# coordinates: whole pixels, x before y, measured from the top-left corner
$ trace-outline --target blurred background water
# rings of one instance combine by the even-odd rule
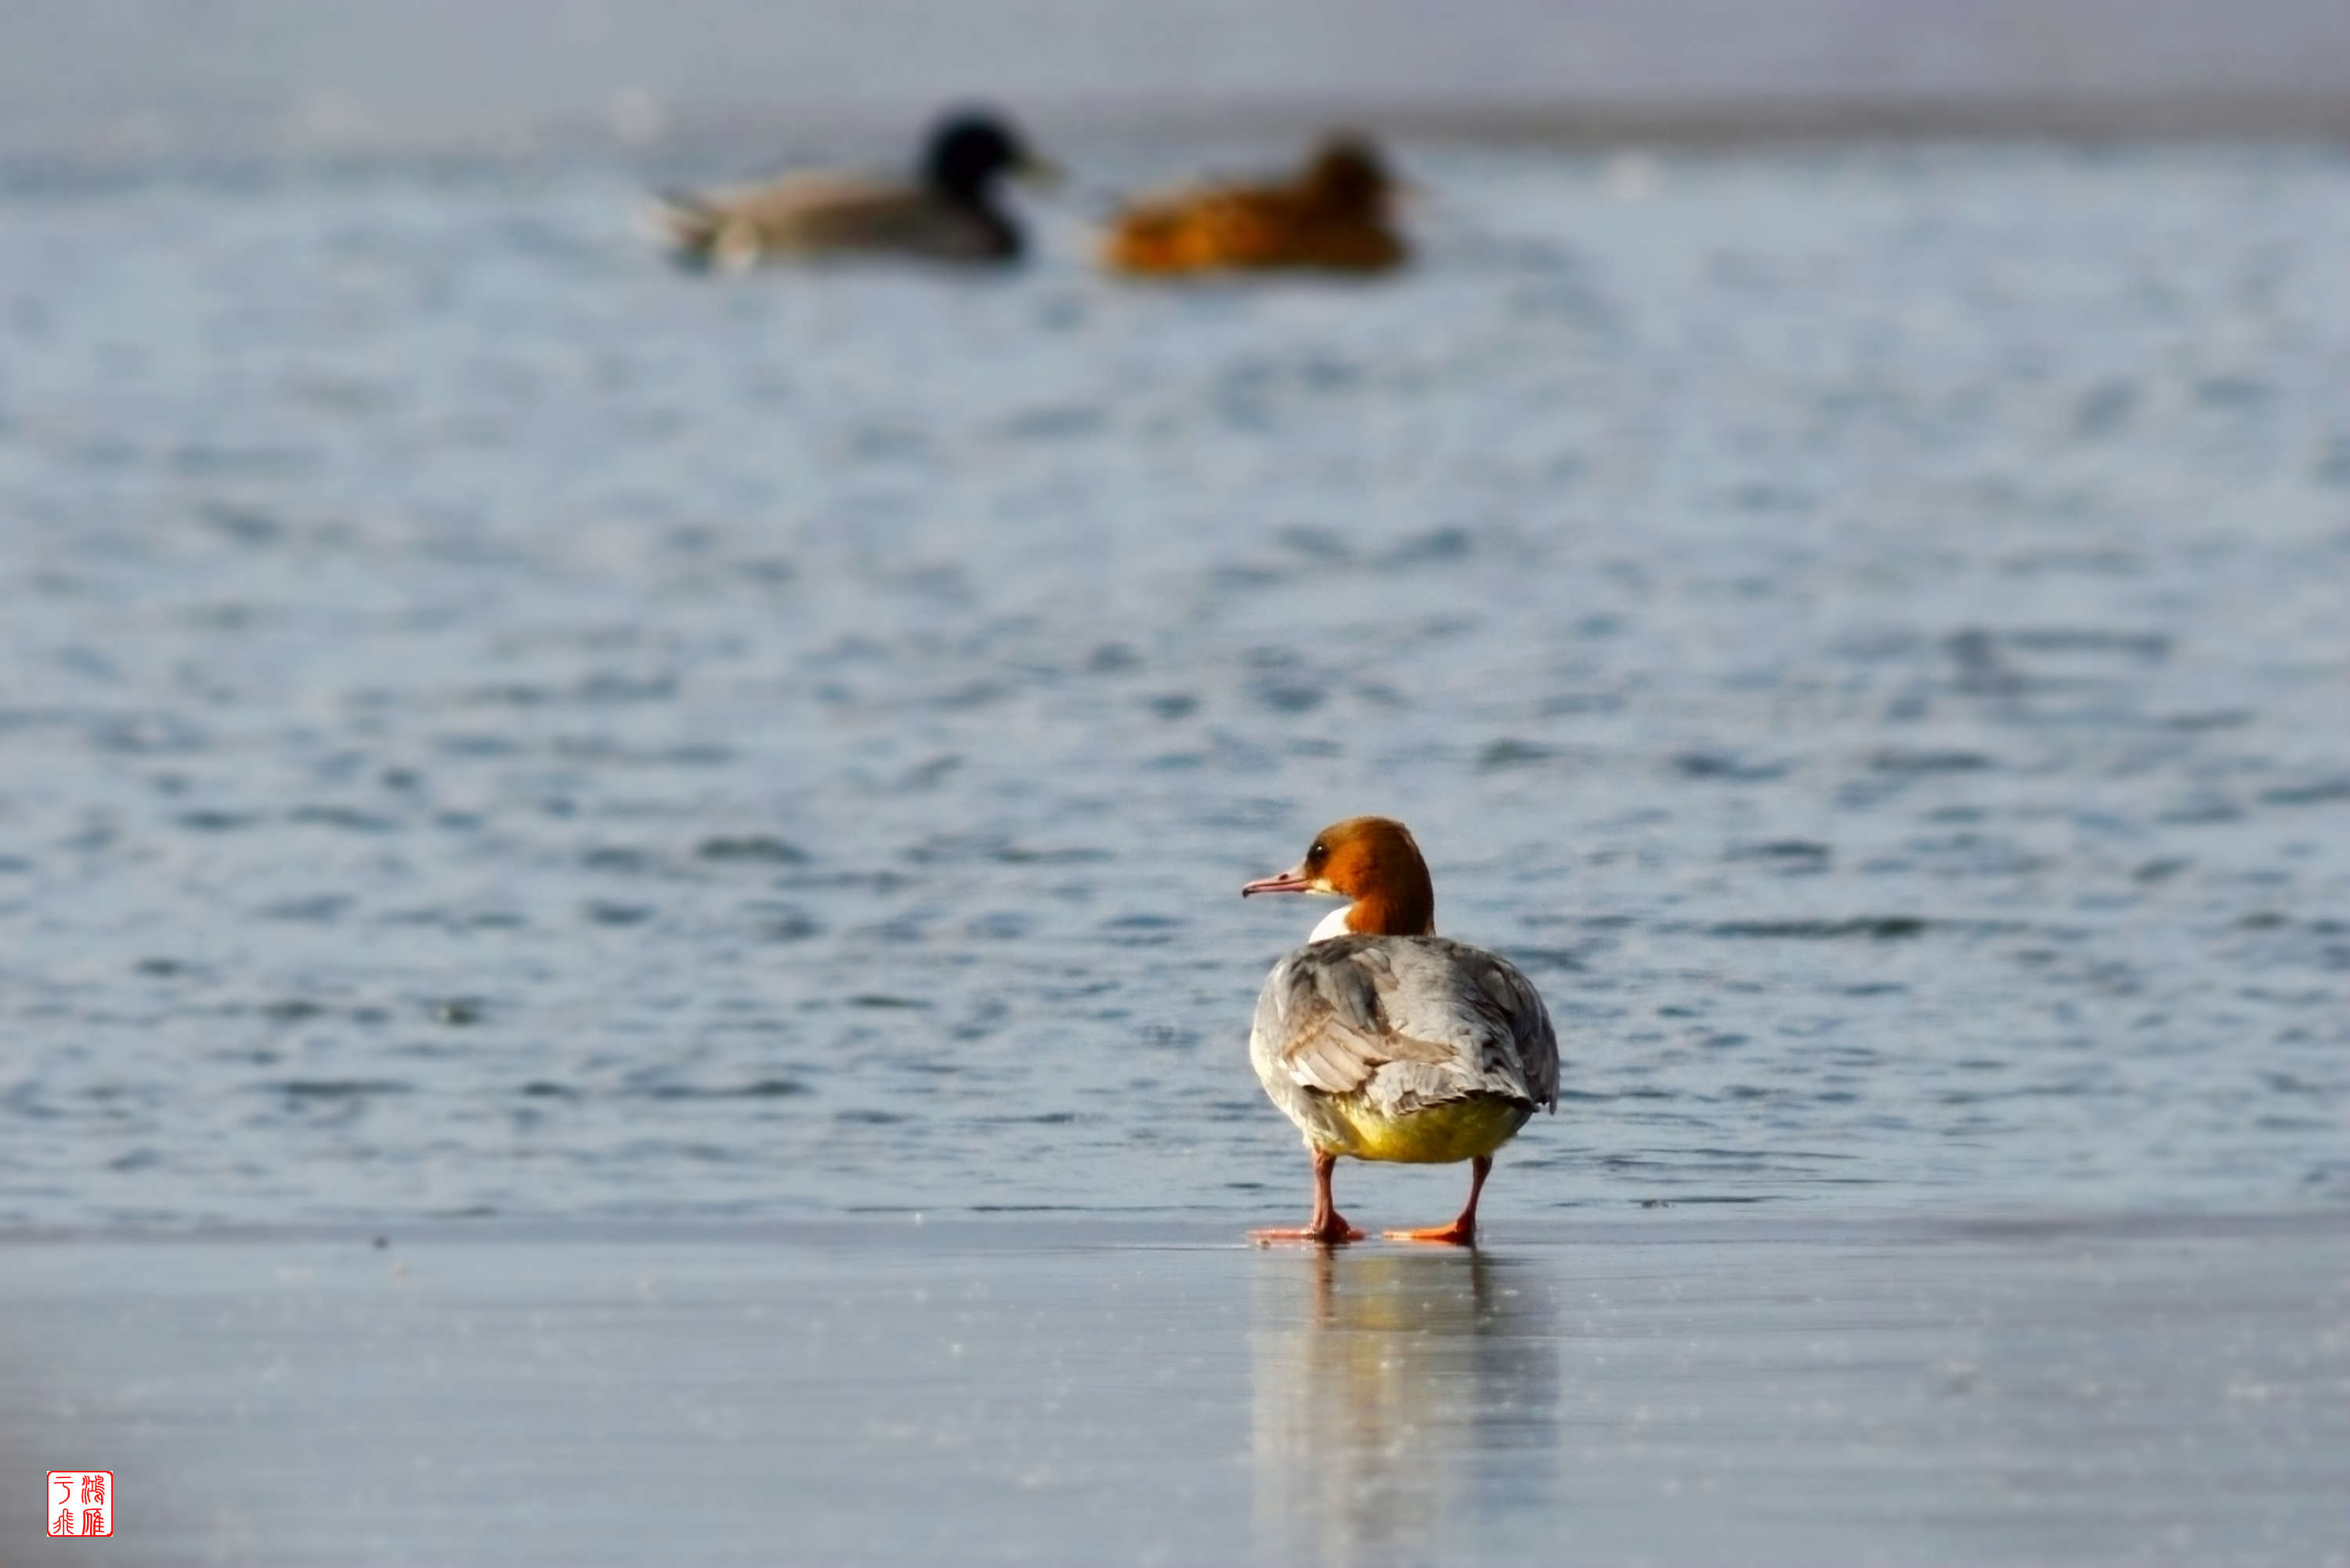
[[[1034,219],[1035,263],[982,279],[890,268],[698,279],[667,268],[635,225],[650,178],[759,167],[762,152],[608,133],[456,156],[377,117],[364,161],[267,140],[217,158],[117,105],[0,170],[0,1221],[52,1224],[482,1215],[713,1216],[1059,1209],[1286,1218],[1305,1199],[1301,1151],[1244,1063],[1254,986],[1323,910],[1233,896],[1334,815],[1386,810],[1412,822],[1435,864],[1442,929],[1514,956],[1548,995],[1567,1057],[1563,1105],[1505,1155],[1494,1216],[1668,1201],[1877,1209],[2288,1209],[2350,1199],[2350,156],[2324,142],[1873,142],[1652,150],[1407,135],[1418,265],[1388,284],[1136,288],[1091,271],[1087,226],[1110,192],[1292,156],[1272,137],[1117,134],[1076,111],[1031,127],[1083,179]],[[1450,1213],[1459,1172],[1350,1175],[1367,1211]]]

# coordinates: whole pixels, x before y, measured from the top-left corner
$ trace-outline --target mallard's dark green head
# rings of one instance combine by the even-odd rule
[[[922,161],[922,182],[938,193],[966,202],[981,201],[993,182],[1005,174],[1025,174],[1043,171],[1045,166],[1030,152],[1017,132],[998,116],[983,109],[954,112],[941,120],[931,133]]]

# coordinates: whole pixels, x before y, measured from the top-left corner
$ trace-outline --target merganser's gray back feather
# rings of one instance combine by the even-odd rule
[[[1275,965],[1260,995],[1251,1038],[1252,1062],[1271,1096],[1309,1134],[1329,1116],[1321,1104],[1329,1097],[1357,1095],[1385,1115],[1399,1116],[1446,1102],[1489,1096],[1555,1110],[1558,1074],[1557,1043],[1548,1013],[1534,986],[1506,960],[1474,947],[1437,937],[1353,935],[1308,943]]]

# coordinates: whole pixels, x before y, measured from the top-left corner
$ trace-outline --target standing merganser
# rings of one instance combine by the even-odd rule
[[[1555,1111],[1558,1069],[1555,1034],[1539,993],[1521,972],[1500,956],[1434,935],[1434,897],[1428,867],[1409,829],[1393,819],[1360,815],[1325,827],[1295,868],[1244,885],[1241,893],[1308,892],[1348,898],[1273,969],[1259,997],[1251,1038],[1252,1063],[1269,1096],[1302,1131],[1313,1159],[1315,1207],[1305,1229],[1252,1231],[1255,1240],[1305,1240],[1329,1244],[1363,1239],[1335,1208],[1330,1183],[1336,1158],[1419,1163],[1472,1162],[1471,1187],[1462,1212],[1449,1226],[1385,1232],[1391,1239],[1472,1244],[1478,1199],[1496,1150],[1523,1127],[1537,1106]]]

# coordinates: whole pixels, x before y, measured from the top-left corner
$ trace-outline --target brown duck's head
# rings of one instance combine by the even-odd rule
[[[1408,827],[1397,820],[1377,816],[1357,816],[1334,823],[1316,835],[1303,859],[1289,870],[1243,885],[1242,893],[1308,892],[1350,899],[1346,926],[1362,934],[1429,935],[1434,932],[1432,883],[1424,859]]]
[[[1320,143],[1307,167],[1303,185],[1315,202],[1332,209],[1367,215],[1381,214],[1396,183],[1378,149],[1368,139],[1354,132],[1333,132]]]

